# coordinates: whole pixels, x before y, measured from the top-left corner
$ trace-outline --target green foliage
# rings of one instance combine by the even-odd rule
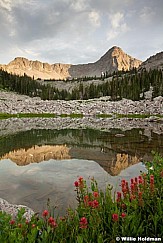
[[[112,196],[112,185],[107,185],[105,192],[99,190],[97,182],[94,178],[91,179],[88,185],[84,179],[80,176],[74,184],[77,195],[78,206],[76,210],[68,209],[65,217],[58,217],[54,220],[53,213],[45,209],[41,217],[34,215],[29,222],[23,217],[24,210],[21,210],[18,214],[17,218],[13,220],[10,216],[5,213],[0,212],[0,242],[7,243],[32,242],[30,243],[38,242],[65,243],[69,242],[88,243],[86,242],[93,243],[116,242],[116,237],[142,237],[163,237],[163,191],[162,187],[163,179],[163,158],[156,154],[153,161],[146,164],[148,170],[148,174],[144,174],[132,179],[130,183],[122,179],[121,186],[121,192],[117,192],[117,196],[113,201]]]

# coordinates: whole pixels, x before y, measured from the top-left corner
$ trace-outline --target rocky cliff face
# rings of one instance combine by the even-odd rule
[[[62,79],[69,76],[68,72],[67,71],[71,65],[67,64],[55,64],[51,65],[47,63],[43,63],[39,61],[32,61],[22,57],[17,57],[7,65],[0,65],[0,69],[1,68],[10,73],[21,75],[24,75],[24,73],[29,76],[36,79],[38,78],[45,79]]]
[[[146,70],[153,69],[162,69],[163,71],[163,52],[159,52],[161,53],[157,53],[157,54],[152,56],[149,58],[144,62],[143,61],[139,68],[139,70],[142,70],[144,67]]]
[[[61,64],[59,63],[51,65],[47,63],[43,63],[39,61],[32,61],[25,58],[19,57],[16,58],[7,65],[0,65],[0,69],[1,68],[11,73],[14,73],[20,75],[24,75],[24,73],[32,77],[34,76],[35,79],[39,78],[44,79],[62,79],[82,77],[89,76],[101,76],[101,73],[104,72],[112,73],[114,71],[122,70],[122,69],[126,70],[130,70],[134,67],[138,68],[142,62],[130,56],[123,52],[121,48],[114,46],[107,52],[97,61],[93,63],[75,65],[69,64]]]

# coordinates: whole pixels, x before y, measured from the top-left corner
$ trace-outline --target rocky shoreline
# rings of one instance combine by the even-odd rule
[[[123,131],[130,130],[134,128],[139,128],[144,129],[146,134],[150,137],[152,132],[159,134],[163,134],[163,118],[159,118],[152,117],[141,119],[136,119],[122,118],[118,119],[110,118],[96,118],[92,117],[74,118],[64,118],[59,117],[55,118],[18,118],[0,119],[0,136],[5,136],[17,133],[23,131],[28,131],[32,129],[47,129],[51,130],[74,129],[87,129],[85,128],[101,130],[106,132],[111,129],[115,128],[119,129]]]
[[[62,100],[42,100],[38,97],[32,98],[24,95],[20,95],[15,93],[0,91],[0,113],[16,114],[23,113],[33,113],[37,114],[48,113],[59,115],[64,114],[68,115],[73,113],[76,114],[83,114],[83,116],[94,116],[100,114],[115,114],[113,113],[122,114],[140,114],[159,115],[163,115],[163,97],[161,96],[157,97],[152,100],[148,99],[138,101],[134,101],[125,99],[118,101],[110,101],[108,97],[102,97],[97,99],[87,100],[72,100],[68,101]]]

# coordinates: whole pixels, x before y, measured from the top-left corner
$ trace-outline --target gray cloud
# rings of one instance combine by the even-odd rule
[[[6,63],[10,61],[16,56],[24,56],[30,59],[38,59],[52,63],[56,62],[71,63],[78,63],[91,62],[95,61],[114,45],[118,45],[129,54],[144,60],[150,55],[162,50],[163,38],[162,32],[163,20],[163,16],[161,12],[163,7],[163,0],[144,0],[140,1],[132,0],[99,0],[45,0],[31,0],[27,1],[23,0],[0,0],[0,33],[1,31],[0,40],[1,47],[0,58],[0,63]]]

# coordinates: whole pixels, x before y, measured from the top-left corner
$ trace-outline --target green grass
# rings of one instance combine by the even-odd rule
[[[55,119],[56,115],[57,114],[45,113],[40,114],[34,113],[24,113],[14,114],[0,113],[0,119],[16,118],[35,118],[39,117],[44,118],[52,118],[54,117]]]
[[[64,118],[68,117],[71,118],[82,118],[85,116],[82,114],[70,113],[72,114],[62,114],[58,115],[59,117]]]
[[[97,114],[96,117],[99,118],[111,118],[112,116],[112,114]]]
[[[45,118],[53,118],[57,117],[66,118],[82,118],[85,116],[82,114],[78,114],[74,113],[68,114],[62,114],[58,115],[49,113],[20,113],[16,114],[0,113],[0,119],[17,118],[38,118],[36,117]],[[113,117],[117,119],[124,118],[128,118],[132,119],[139,118],[143,119],[148,118],[152,116],[154,116],[158,118],[163,118],[163,115],[141,114],[98,114],[94,117],[99,118],[109,118]]]

